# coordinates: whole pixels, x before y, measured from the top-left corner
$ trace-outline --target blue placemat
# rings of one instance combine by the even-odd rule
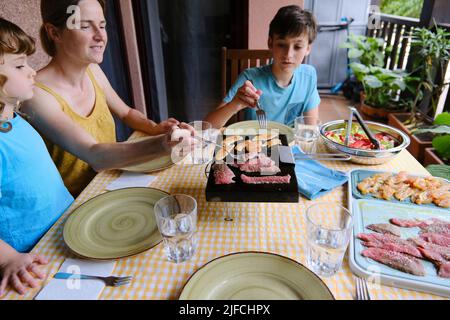
[[[295,160],[295,170],[297,178],[299,192],[308,199],[313,200],[326,194],[335,188],[344,184],[348,181],[348,176],[343,172],[331,169],[314,160]],[[303,154],[303,152],[295,145],[292,149],[293,156]]]

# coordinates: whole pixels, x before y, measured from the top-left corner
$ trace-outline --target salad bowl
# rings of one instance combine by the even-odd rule
[[[399,130],[390,126],[376,122],[366,121],[365,123],[373,134],[381,134],[382,136],[389,137],[390,143],[384,143],[384,149],[377,150],[373,149],[364,149],[347,146],[340,138],[346,135],[347,120],[335,120],[323,124],[320,128],[320,135],[322,140],[328,149],[332,152],[344,153],[351,156],[351,161],[358,164],[373,165],[381,164],[391,160],[410,144],[410,139],[406,134]],[[352,128],[352,134],[362,136],[362,128],[355,124]]]

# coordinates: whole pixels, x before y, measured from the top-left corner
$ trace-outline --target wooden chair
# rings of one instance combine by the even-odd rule
[[[236,81],[238,77],[245,69],[262,66],[269,64],[272,58],[271,51],[269,50],[245,49],[228,49],[223,46],[222,51],[221,65],[222,71],[222,79],[221,90],[222,98],[224,98],[232,84]],[[234,120],[234,122],[243,120],[243,114],[241,111]]]

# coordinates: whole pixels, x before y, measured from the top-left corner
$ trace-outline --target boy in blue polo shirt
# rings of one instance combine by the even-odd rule
[[[256,120],[256,102],[259,101],[266,114],[268,120],[280,122],[292,127],[296,117],[301,115],[318,117],[318,107],[320,103],[320,99],[317,89],[317,77],[314,67],[302,63],[311,51],[311,46],[317,34],[317,25],[314,17],[310,12],[302,10],[299,6],[292,5],[280,8],[270,25],[268,44],[273,56],[273,62],[269,65],[245,70],[238,78],[219,107],[204,118],[216,128],[223,127],[231,117],[238,112],[245,109],[245,120]]]

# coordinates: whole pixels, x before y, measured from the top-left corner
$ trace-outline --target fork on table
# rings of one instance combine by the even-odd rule
[[[102,280],[105,284],[107,286],[111,286],[116,287],[128,284],[132,281],[132,276],[126,276],[122,277],[114,276],[109,276],[105,277],[99,276],[84,275],[80,274],[66,273],[56,273],[54,276],[55,279],[69,279],[92,280]]]
[[[370,294],[368,288],[367,282],[365,279],[355,276],[356,286],[355,293],[356,291],[356,300],[371,300]]]

